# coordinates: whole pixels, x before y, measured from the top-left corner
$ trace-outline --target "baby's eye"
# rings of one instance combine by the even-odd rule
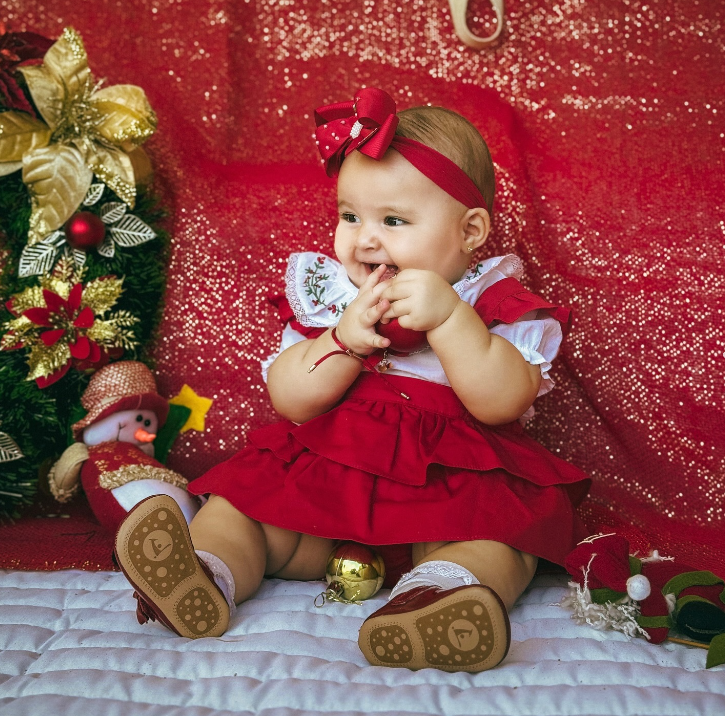
[[[350,212],[343,212],[340,216],[341,220],[348,223],[354,223],[358,222],[358,217],[354,214]]]
[[[143,420],[143,416],[139,414],[139,415],[136,416],[136,422],[142,422]]]
[[[401,218],[392,216],[387,216],[389,217],[385,217],[384,222],[386,226],[392,226],[392,227],[405,225],[407,222]]]

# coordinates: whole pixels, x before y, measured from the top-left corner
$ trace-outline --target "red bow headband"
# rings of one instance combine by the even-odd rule
[[[399,120],[396,114],[396,104],[392,97],[382,90],[375,88],[363,88],[356,93],[354,101],[342,102],[318,108],[315,113],[317,144],[328,176],[337,176],[344,158],[356,150],[376,160],[381,160],[388,148],[396,150],[417,169],[437,185],[468,208],[488,208],[480,191],[471,178],[456,164],[439,152],[415,140],[395,135]]]

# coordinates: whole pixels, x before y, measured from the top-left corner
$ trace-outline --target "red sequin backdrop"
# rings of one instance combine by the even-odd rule
[[[159,131],[146,146],[156,168],[156,183],[172,212],[173,252],[164,319],[156,352],[161,393],[171,397],[185,383],[214,400],[204,433],[186,432],[177,443],[169,464],[192,479],[243,446],[247,432],[274,419],[258,366],[278,341],[280,325],[265,297],[280,289],[287,254],[301,250],[330,251],[335,216],[334,187],[321,170],[313,139],[312,108],[348,98],[361,85],[379,85],[395,96],[400,108],[427,103],[446,105],[468,116],[488,139],[499,175],[493,236],[486,252],[514,251],[526,261],[529,287],[575,310],[575,326],[554,368],[558,389],[540,401],[530,431],[548,447],[589,472],[595,484],[582,510],[593,532],[617,526],[641,549],[658,548],[701,567],[725,571],[725,422],[723,418],[725,183],[723,148],[725,110],[724,5],[710,0],[508,0],[506,34],[493,49],[475,52],[455,37],[446,0],[94,0],[4,0],[3,15],[12,30],[33,30],[56,38],[67,24],[82,33],[94,73],[110,82],[142,84],[159,116]],[[473,0],[469,10],[471,26],[482,36],[493,17],[487,0]]]

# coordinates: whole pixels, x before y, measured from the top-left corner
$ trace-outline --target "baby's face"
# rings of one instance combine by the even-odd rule
[[[381,161],[374,160],[355,151],[344,160],[338,179],[338,194],[339,220],[335,236],[335,252],[353,284],[359,287],[378,265],[385,264],[395,271],[411,268],[435,271],[452,284],[459,280],[468,266],[470,258],[465,241],[466,208],[416,169],[396,151],[390,149]]]

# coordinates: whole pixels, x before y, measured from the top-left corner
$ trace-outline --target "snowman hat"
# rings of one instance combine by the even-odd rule
[[[105,366],[93,375],[81,398],[81,404],[88,411],[86,416],[71,427],[76,440],[80,440],[84,429],[114,413],[126,410],[151,410],[157,415],[160,427],[165,423],[169,410],[169,403],[158,394],[154,377],[146,365],[136,361],[120,361]]]

